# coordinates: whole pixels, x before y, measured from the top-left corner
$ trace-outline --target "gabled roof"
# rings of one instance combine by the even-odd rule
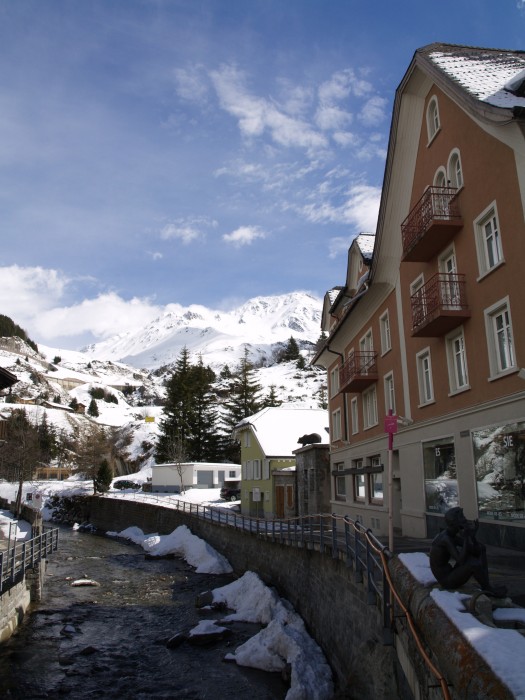
[[[365,262],[365,263],[369,264],[372,258],[373,253],[374,249],[375,239],[375,233],[361,233],[354,239],[357,245]]]
[[[240,421],[235,428],[236,432],[243,429],[252,428],[262,450],[266,457],[285,457],[294,458],[293,451],[300,447],[298,439],[306,434],[317,433],[321,436],[321,442],[327,442],[327,433],[326,429],[329,425],[328,412],[322,409],[307,409],[279,406],[281,407],[268,407],[257,413]]]
[[[452,86],[475,102],[510,110],[519,113],[525,108],[525,51],[493,49],[436,43],[424,47],[416,51],[415,59],[423,58]]]

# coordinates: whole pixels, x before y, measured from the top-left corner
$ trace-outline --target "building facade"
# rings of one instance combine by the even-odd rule
[[[387,534],[391,510],[394,528],[403,534],[419,537],[433,536],[443,524],[443,514],[450,506],[461,505],[469,518],[479,518],[486,540],[508,546],[525,547],[525,320],[520,307],[525,248],[525,53],[436,44],[418,49],[396,93],[382,195],[372,258],[365,258],[356,239],[350,249],[346,283],[324,301],[323,328],[328,337],[314,360],[328,372],[333,510],[357,518],[379,535]],[[356,286],[351,264],[360,256],[367,273]],[[398,417],[391,444],[387,432],[389,415]]]

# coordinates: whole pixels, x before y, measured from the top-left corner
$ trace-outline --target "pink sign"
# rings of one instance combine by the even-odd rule
[[[393,415],[385,416],[384,423],[384,428],[385,432],[392,434],[397,432],[398,428],[397,416]]]

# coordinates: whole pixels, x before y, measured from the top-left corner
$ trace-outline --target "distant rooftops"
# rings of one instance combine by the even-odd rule
[[[419,53],[426,55],[438,68],[474,98],[494,106],[511,109],[515,107],[525,107],[525,51],[519,51],[462,46],[436,43],[419,49]]]

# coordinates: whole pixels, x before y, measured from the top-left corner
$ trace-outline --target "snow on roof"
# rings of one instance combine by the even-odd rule
[[[320,435],[322,443],[327,441],[328,411],[321,409],[310,409],[281,407],[269,407],[252,416],[246,418],[237,425],[237,429],[251,426],[264,453],[268,457],[293,457],[293,451],[299,449],[300,445],[297,441],[302,435],[316,433]]]
[[[474,98],[495,106],[504,108],[525,107],[525,98],[523,94],[525,75],[525,52],[438,44],[429,48],[428,55],[431,61],[437,66],[450,78],[457,83]]]
[[[375,241],[375,233],[360,233],[355,240],[365,261],[369,262],[371,259],[373,254]]]

